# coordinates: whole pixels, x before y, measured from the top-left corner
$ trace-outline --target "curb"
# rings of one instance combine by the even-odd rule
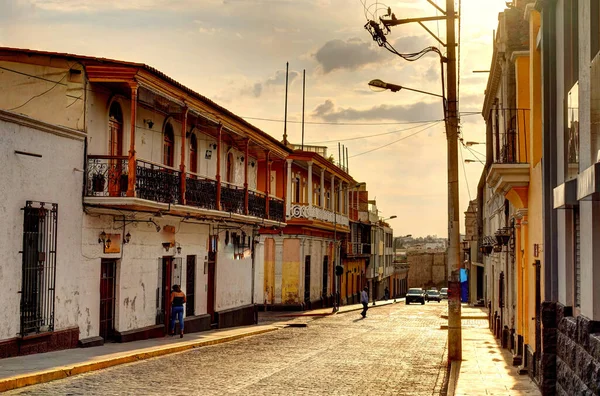
[[[451,366],[450,375],[448,383],[448,389],[447,396],[454,396],[455,394],[459,371],[460,369],[460,362],[453,362],[455,361],[451,362]]]
[[[39,384],[69,377],[75,375],[107,368],[115,366],[184,351],[201,347],[215,345],[247,337],[274,331],[280,328],[274,327],[246,333],[227,336],[217,339],[191,342],[181,345],[177,344],[145,352],[134,352],[128,355],[107,359],[85,364],[56,367],[49,370],[37,372],[0,379],[0,392],[11,390],[31,385]]]
[[[481,320],[485,319],[486,320],[490,318],[486,315],[463,315],[462,314],[461,319],[481,319]],[[443,314],[439,316],[443,319],[448,319],[448,314]]]

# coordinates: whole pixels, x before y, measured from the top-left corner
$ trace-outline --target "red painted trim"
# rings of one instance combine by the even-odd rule
[[[131,100],[130,141],[130,145],[128,165],[128,187],[126,195],[129,197],[135,197],[136,173],[136,154],[135,147],[136,125],[137,101],[138,86],[137,83],[130,83],[131,93]]]
[[[185,161],[186,141],[187,119],[188,112],[188,108],[186,107],[183,112],[182,116],[181,145],[180,178],[180,201],[182,205],[186,204],[185,198],[186,194],[186,170]]]
[[[219,124],[217,131],[217,161],[216,178],[216,182],[217,192],[216,190],[217,209],[221,211],[221,154],[222,132],[222,124]]]

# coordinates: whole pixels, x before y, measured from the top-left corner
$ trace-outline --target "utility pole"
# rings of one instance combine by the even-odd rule
[[[447,112],[446,119],[448,178],[448,268],[449,285],[448,314],[448,357],[450,361],[462,361],[462,341],[460,287],[459,275],[460,271],[459,222],[458,147],[458,123],[457,98],[456,52],[455,15],[454,0],[446,0],[447,54]]]
[[[379,46],[386,48],[406,60],[413,61],[418,59],[427,52],[436,52],[440,57],[442,64],[442,88],[444,89],[444,76],[443,63],[447,64],[447,90],[445,112],[445,123],[447,139],[448,215],[448,286],[449,290],[448,301],[448,358],[452,361],[462,361],[461,303],[460,298],[460,248],[458,162],[458,130],[456,53],[455,14],[454,0],[446,0],[446,11],[442,10],[433,0],[426,0],[444,15],[443,16],[402,19],[397,19],[388,6],[388,13],[377,21],[369,20],[365,26]],[[429,47],[416,54],[401,54],[392,47],[385,36],[390,32],[390,27],[417,22],[432,36],[448,50],[445,58],[437,47]],[[423,21],[446,20],[447,34],[446,44],[422,23]],[[398,91],[400,86],[383,86],[374,79],[375,86]]]

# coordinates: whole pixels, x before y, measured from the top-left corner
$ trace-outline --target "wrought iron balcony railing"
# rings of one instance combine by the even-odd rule
[[[344,252],[342,252],[348,256],[369,255],[371,254],[371,244],[367,243],[353,242],[347,242],[344,246]]]
[[[491,110],[488,122],[492,127],[492,142],[494,163],[505,164],[523,164],[528,163],[528,156],[529,144],[528,140],[530,117],[530,109],[513,109],[509,108],[505,109],[500,109],[496,108]]]
[[[285,205],[282,199],[275,197],[269,197],[269,211],[267,214],[267,197],[265,193],[248,189],[248,204],[246,210],[246,188],[223,182],[221,184],[221,200],[217,200],[218,181],[192,173],[185,173],[185,205],[201,208],[222,211],[239,214],[247,214],[255,217],[285,222]],[[128,157],[122,156],[97,156],[89,155],[87,161],[85,196],[90,197],[127,197],[129,178]],[[135,197],[162,203],[183,204],[181,185],[182,172],[169,167],[138,159],[136,165],[134,193]]]
[[[136,195],[140,198],[163,203],[180,203],[180,172],[171,168],[166,167],[162,165],[156,164],[143,160],[137,160],[136,167]]]
[[[315,219],[328,222],[332,224],[342,225],[348,227],[349,225],[349,220],[347,216],[342,214],[336,213],[319,207],[313,206],[309,206],[305,204],[292,204],[290,208],[289,219],[298,218]]]
[[[128,158],[123,156],[88,156],[88,161],[86,173],[87,182],[86,185],[86,196],[107,196],[116,197],[125,196],[128,188]]]
[[[275,197],[269,197],[269,218],[273,220],[281,222],[285,222],[285,205],[283,200]]]
[[[266,212],[266,195],[263,193],[251,190],[248,190],[248,214],[256,217],[265,218]]]
[[[244,214],[244,209],[245,191],[243,187],[241,187],[226,183],[221,183],[221,210],[232,213]]]
[[[186,187],[185,196],[187,205],[207,209],[217,209],[216,193],[217,189],[216,181],[209,179],[200,177],[194,174],[189,174],[188,172],[186,179]]]

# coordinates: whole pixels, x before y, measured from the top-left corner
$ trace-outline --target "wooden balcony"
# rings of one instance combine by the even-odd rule
[[[123,209],[145,211],[166,211],[174,215],[186,216],[195,215],[221,217],[235,217],[252,222],[252,218],[259,219],[275,224],[284,222],[284,201],[275,197],[267,198],[265,193],[223,182],[219,185],[218,181],[193,173],[185,173],[185,184],[182,180],[182,173],[175,169],[141,159],[136,160],[134,189],[128,193],[129,183],[129,158],[122,156],[88,156],[86,174],[84,200],[85,205],[107,210],[116,209]]]

